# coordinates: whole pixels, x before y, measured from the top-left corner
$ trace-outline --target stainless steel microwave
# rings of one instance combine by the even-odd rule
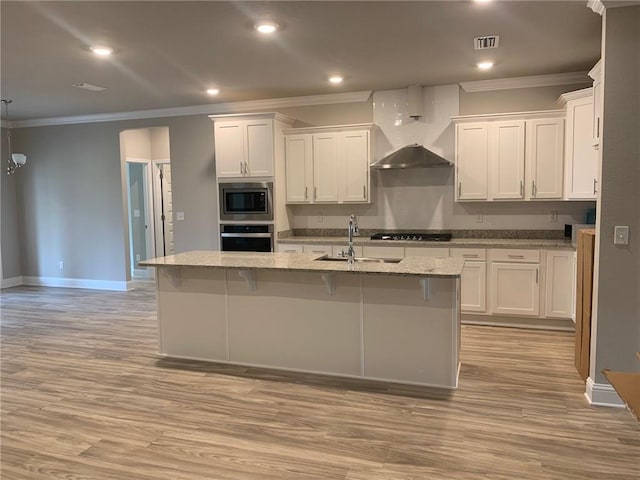
[[[219,198],[220,220],[227,221],[273,221],[273,183],[269,182],[255,182],[251,183],[219,183]]]

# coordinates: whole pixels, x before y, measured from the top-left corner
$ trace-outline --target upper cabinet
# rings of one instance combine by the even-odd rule
[[[369,191],[370,183],[369,166],[371,162],[371,150],[373,125],[369,124],[343,126],[298,128],[285,131],[285,154],[287,197],[287,203],[366,203],[370,201]]]
[[[588,74],[593,80],[593,111],[592,134],[592,145],[597,149],[599,149],[602,131],[603,96],[602,91],[602,62],[600,59]]]
[[[218,178],[253,177],[274,177],[274,143],[275,121],[283,121],[287,126],[291,124],[291,120],[278,114],[269,113],[267,114],[230,115],[210,116],[214,123],[214,131],[216,174]]]
[[[565,160],[565,199],[570,200],[595,200],[598,180],[598,150],[593,146],[594,108],[594,89],[588,88],[581,90],[564,94],[560,98],[560,102],[566,104]]]
[[[549,199],[561,199],[563,192],[563,153],[564,111],[541,111],[482,116],[478,115],[452,118],[456,125],[455,153],[456,201],[515,201]]]

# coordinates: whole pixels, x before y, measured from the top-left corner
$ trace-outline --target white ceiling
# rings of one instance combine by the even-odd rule
[[[1,1],[1,96],[13,100],[9,111],[11,121],[77,115],[98,114],[238,101],[369,90],[403,88],[410,84],[439,85],[468,81],[588,70],[598,60],[600,49],[601,17],[587,8],[586,1],[497,1],[485,4],[468,1],[287,1],[283,2],[159,1],[120,1],[31,2]],[[273,38],[262,37],[252,28],[257,19],[270,18],[283,27]],[[500,48],[483,52],[473,51],[474,36],[500,34]],[[88,48],[92,44],[108,44],[117,50],[110,59],[95,58]],[[108,87],[104,92],[92,92],[71,87],[75,82],[86,82]],[[476,70],[475,63],[485,57],[495,60],[496,67],[487,73]],[[335,72],[343,73],[346,81],[338,87],[327,84],[327,76]],[[222,92],[215,99],[203,93],[208,86],[217,86]]]

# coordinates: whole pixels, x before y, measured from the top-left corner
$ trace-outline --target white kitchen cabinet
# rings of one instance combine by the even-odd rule
[[[550,199],[562,199],[563,181],[564,110],[555,111],[521,112],[502,114],[464,116],[451,118],[456,124],[456,178],[455,201],[508,201]]]
[[[462,313],[472,313],[481,314],[486,313],[487,309],[486,251],[485,249],[458,248],[450,250],[452,258],[463,258],[465,262],[461,278],[461,309]]]
[[[285,137],[285,158],[286,180],[286,197],[288,203],[309,203],[312,201],[313,183],[313,163],[312,136],[309,134],[301,134],[299,135],[289,135]]]
[[[311,253],[321,255],[327,255],[332,256],[332,246],[328,245],[322,245],[304,244],[302,249],[303,253]]]
[[[278,253],[303,253],[303,245],[299,244],[278,244],[277,249]]]
[[[526,161],[529,171],[528,177],[530,181],[527,190],[527,199],[562,199],[563,193],[563,156],[564,134],[564,119],[560,118],[539,119],[527,120],[527,144]]]
[[[488,190],[488,164],[489,152],[488,125],[484,122],[457,125],[455,138],[456,188],[455,197],[456,201],[477,200],[487,200]]]
[[[540,310],[540,254],[539,250],[491,249],[490,254],[490,267],[491,313],[515,316],[521,316],[538,317]]]
[[[603,105],[602,67],[602,62],[600,59],[588,74],[593,80],[593,112],[592,135],[592,145],[595,149],[599,149],[602,131]]]
[[[275,131],[274,122],[281,122],[285,125],[289,125],[294,121],[286,116],[274,113],[263,113],[265,114],[219,115],[210,115],[211,119],[214,123],[214,141],[216,168],[216,177],[221,178],[274,177],[274,139]]]
[[[520,200],[524,198],[525,138],[525,120],[513,120],[511,121],[494,122],[489,124],[489,152],[491,175],[490,200]]]
[[[574,291],[575,287],[574,274],[574,260],[575,254],[571,251],[562,251],[548,250],[546,254],[545,283],[545,317],[552,318],[572,318],[572,314],[574,305]]]
[[[366,203],[370,201],[370,166],[372,156],[371,147],[372,142],[371,135],[373,124],[323,127],[313,127],[293,129],[285,131],[286,165],[287,203]]]
[[[313,201],[316,203],[337,203],[339,199],[338,196],[339,163],[338,154],[338,133],[323,133],[313,135],[313,184],[314,188]]]
[[[566,112],[567,110],[565,137],[565,176],[564,197],[569,200],[593,200],[597,198],[596,192],[598,171],[598,152],[593,146],[593,120],[594,116],[593,103],[593,88],[588,88],[574,92],[570,92],[561,96],[561,101],[566,101]]]

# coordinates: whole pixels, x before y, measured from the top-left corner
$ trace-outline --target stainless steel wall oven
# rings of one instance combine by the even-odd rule
[[[221,251],[234,251],[273,252],[273,224],[248,225],[244,224],[220,224]]]

